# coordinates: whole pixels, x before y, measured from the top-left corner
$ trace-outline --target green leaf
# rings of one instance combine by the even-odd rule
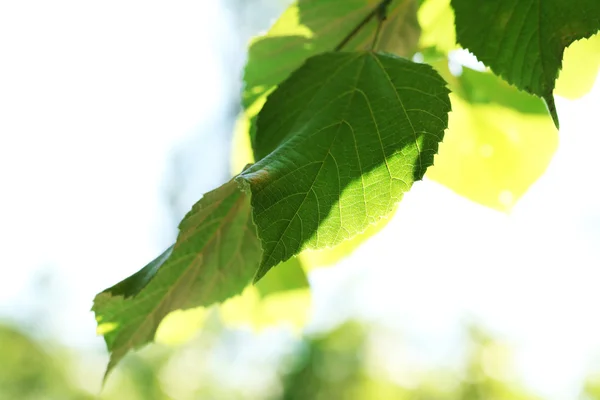
[[[153,340],[157,328],[162,319],[171,311],[209,305],[226,299],[242,292],[251,280],[257,269],[261,256],[261,248],[250,215],[250,198],[239,190],[235,182],[231,181],[208,193],[197,203],[181,222],[179,235],[175,245],[134,275],[97,295],[93,307],[99,325],[97,330],[103,334],[111,355],[107,374],[128,351],[139,347]]]
[[[520,112],[528,114],[538,114],[547,115],[547,110],[543,101],[539,98],[517,89],[491,73],[476,71],[463,66],[461,75],[457,78],[458,84],[454,92],[458,94],[472,104],[496,104],[512,108]]]
[[[390,2],[387,14],[386,19],[383,23],[378,41],[374,50],[393,54],[406,57],[412,56],[416,50],[419,40],[421,31],[417,17],[418,5],[415,0],[396,0]],[[367,36],[363,45],[356,44],[353,49],[358,50],[370,48],[370,42],[372,42],[374,33],[372,33]],[[374,20],[371,24],[376,31],[376,26],[379,22]],[[344,49],[349,51],[349,48]]]
[[[349,240],[343,242],[335,247],[303,252],[298,256],[289,260],[263,277],[256,285],[262,295],[273,293],[272,288],[278,291],[293,290],[304,281],[308,287],[307,277],[300,275],[299,270],[307,271],[335,264],[352,253],[364,242],[382,230],[393,217],[395,211],[376,224],[369,226],[365,231]],[[241,114],[238,118],[234,132],[232,151],[232,171],[240,171],[249,163],[254,162],[248,132],[249,121],[245,114]],[[278,283],[272,286],[266,282]],[[294,281],[290,281],[290,277],[296,277]],[[295,262],[300,262],[301,266],[297,266]],[[280,286],[280,281],[286,284]],[[287,267],[291,260],[293,263]]]
[[[242,134],[250,136],[251,148],[256,134],[256,118],[269,93],[310,57],[326,51],[332,50],[382,1],[378,0],[299,0],[287,9],[266,35],[255,39],[250,47],[244,78],[243,104],[245,109],[243,119]],[[417,17],[418,3],[414,0],[392,0],[387,9],[387,18],[383,24],[375,49],[409,57],[413,54],[419,41],[420,29]],[[377,17],[373,19],[365,26],[344,46],[344,50],[364,50],[370,48],[378,25]],[[234,152],[236,156],[243,155],[236,167],[258,158],[252,149],[248,153],[244,147],[242,136],[236,135],[236,147]],[[356,238],[355,246],[359,245],[363,238]],[[342,251],[348,254],[350,249]]]
[[[510,211],[517,201],[546,170],[558,145],[558,133],[551,120],[547,118],[547,111],[542,99],[519,90],[490,72],[478,72],[463,66],[461,76],[453,76],[448,69],[448,59],[444,57],[433,62],[434,67],[447,81],[451,90],[452,111],[449,121],[449,126],[433,167],[427,171],[427,177],[444,185],[461,195],[480,204],[505,212]]]
[[[267,328],[271,328],[275,326],[284,326],[298,333],[302,331],[311,316],[312,298],[310,288],[289,289],[270,293],[263,297],[256,285],[247,287],[241,295],[227,300],[218,307],[218,314],[225,326],[236,328],[250,328],[257,332]],[[264,279],[268,278],[272,273],[268,273]],[[276,269],[284,269],[283,265]]]
[[[600,29],[600,1],[596,0],[493,0],[474,2],[470,0],[452,0],[452,5],[455,11],[457,40],[464,47],[470,50],[477,58],[510,83],[525,91],[542,97],[546,102],[554,123],[558,128],[558,118],[553,97],[553,90],[561,65],[564,49],[576,40],[589,37]]]
[[[454,17],[454,12],[450,5],[450,0],[427,0],[420,7],[418,11],[418,18],[422,31],[419,45],[422,49],[430,47],[434,47],[443,52],[447,53],[457,48],[456,39]]]
[[[265,276],[255,285],[260,295],[264,297],[274,293],[297,289],[308,288],[309,286],[308,280],[301,261],[297,258],[289,258],[280,268],[275,269]]]
[[[442,143],[434,166],[427,171],[427,177],[445,185],[459,194],[486,206],[505,212],[510,210],[528,189],[546,170],[558,145],[558,132],[547,116],[538,114],[526,114],[494,102],[484,103],[468,103],[452,93],[451,97],[453,110],[450,116],[449,128]]]
[[[395,209],[389,214],[376,223],[368,226],[364,231],[348,240],[342,242],[334,247],[315,250],[310,250],[302,252],[298,257],[300,259],[305,270],[310,272],[314,269],[334,265],[343,259],[349,256],[360,246],[365,242],[378,234],[381,230],[385,228],[394,215]],[[267,276],[267,277],[272,273],[273,269]],[[276,268],[275,271],[281,268]]]
[[[600,67],[600,34],[596,34],[588,39],[582,39],[575,42],[568,47],[565,51],[563,59],[563,68],[556,83],[555,94],[570,99],[576,99],[588,93],[592,87],[597,78]]]
[[[267,34],[256,39],[250,46],[244,78],[243,104],[251,119],[256,115],[262,104],[261,99],[283,81],[309,57],[333,49],[379,4],[381,0],[299,0],[287,9],[272,27]],[[418,43],[420,31],[416,14],[418,7],[415,0],[392,0],[388,7],[387,18],[382,27],[376,49],[406,56],[412,55]],[[365,26],[344,46],[344,50],[365,50],[371,47],[378,23],[377,18],[374,18]],[[252,138],[254,124],[250,124]]]
[[[390,213],[415,180],[420,180],[431,164],[446,127],[450,105],[445,81],[428,65],[415,63],[398,57],[367,52],[345,53],[323,53],[311,58],[270,95],[258,118],[255,152],[260,160],[240,174],[237,180],[252,191],[253,217],[264,252],[257,280],[273,266],[288,259],[306,248],[323,248],[333,246],[360,233]]]

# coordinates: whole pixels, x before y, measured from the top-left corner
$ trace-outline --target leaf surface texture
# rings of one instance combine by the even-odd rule
[[[99,331],[103,333],[111,356],[107,370],[107,374],[129,350],[138,348],[153,340],[160,321],[171,311],[209,305],[226,299],[242,292],[255,274],[260,261],[261,249],[251,217],[249,196],[240,191],[236,183],[231,181],[208,193],[197,203],[181,222],[179,235],[176,244],[139,272],[96,296],[93,307],[99,326]]]
[[[553,96],[553,92],[562,62],[563,53],[566,47],[578,39],[590,37],[600,29],[600,0],[488,0],[475,2],[471,0],[452,0],[452,5],[455,10],[457,41],[465,48],[471,51],[481,61],[492,69],[495,73],[521,89],[544,98],[557,128],[558,118]]]
[[[431,165],[447,124],[447,117],[450,107],[445,81],[428,65],[415,63],[398,57],[367,52],[321,54],[311,58],[270,95],[258,118],[255,151],[260,160],[240,174],[237,179],[252,191],[253,217],[264,252],[257,280],[272,267],[308,248],[318,249],[333,246],[361,232],[390,213],[415,180],[421,179],[427,167]]]

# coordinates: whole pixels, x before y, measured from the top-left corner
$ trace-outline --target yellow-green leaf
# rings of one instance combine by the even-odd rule
[[[441,145],[433,167],[428,170],[427,177],[444,184],[456,192],[472,200],[495,209],[509,211],[515,203],[542,174],[546,169],[558,145],[558,134],[550,119],[541,114],[526,114],[498,104],[471,104],[451,93],[452,109],[449,119],[449,128]]]

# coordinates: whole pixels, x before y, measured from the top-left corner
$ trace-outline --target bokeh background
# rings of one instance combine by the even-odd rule
[[[600,399],[600,291],[600,191],[598,187],[600,84],[576,100],[556,98],[561,121],[560,144],[546,171],[509,212],[500,212],[474,203],[428,178],[414,186],[388,225],[338,264],[309,272],[310,292],[305,286],[266,297],[251,291],[221,307],[173,314],[158,332],[157,343],[127,357],[100,390],[108,357],[90,309],[95,294],[141,268],[174,241],[177,223],[198,197],[231,177],[233,134],[240,108],[241,80],[249,38],[265,30],[287,5],[283,0],[241,0],[157,2],[109,1],[0,1],[0,399],[462,399]],[[452,54],[454,71],[462,64],[481,68],[471,57],[460,51]]]

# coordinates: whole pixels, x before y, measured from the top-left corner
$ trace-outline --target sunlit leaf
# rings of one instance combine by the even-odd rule
[[[450,115],[449,130],[436,158],[434,167],[429,170],[427,176],[475,202],[503,211],[510,210],[531,185],[544,173],[558,145],[558,134],[547,116],[547,111],[543,101],[539,98],[517,89],[490,72],[479,72],[463,66],[461,76],[453,76],[448,69],[448,58],[434,61],[435,68],[447,81],[452,92],[453,111]]]
[[[362,232],[370,225],[389,215],[415,180],[421,179],[427,167],[431,165],[447,124],[447,114],[450,108],[445,82],[430,66],[387,55],[369,52],[343,53],[323,53],[312,58],[272,93],[259,116],[254,151],[259,161],[241,173],[237,180],[252,191],[253,217],[264,252],[257,278],[263,276],[270,268],[308,248],[323,248],[333,246]]]
[[[565,51],[563,59],[563,68],[556,82],[555,94],[570,99],[576,99],[588,93],[591,89],[598,75],[600,67],[600,34],[597,34],[588,39],[582,39],[575,42],[568,47]]]
[[[342,41],[381,1],[377,0],[299,0],[287,9],[272,27],[267,34],[254,40],[250,47],[244,77],[243,104],[250,120],[260,109],[254,105],[286,78],[308,58],[322,52],[334,50]],[[382,27],[376,49],[404,56],[411,56],[418,42],[420,31],[416,15],[417,5],[415,0],[392,0],[387,9],[387,18]],[[344,50],[365,50],[371,48],[378,23],[377,18],[373,18],[344,46]]]
[[[291,258],[278,268],[274,269],[270,273],[266,275],[259,281],[255,285],[258,290],[259,294],[263,297],[276,293],[291,290],[309,288],[308,280],[301,261],[297,258]]]
[[[553,94],[556,79],[560,70],[564,49],[576,40],[589,37],[600,29],[600,2],[596,0],[544,0],[495,0],[481,1],[476,4],[471,0],[451,0],[456,16],[456,30],[458,42],[465,48],[469,49],[478,59],[491,68],[494,72],[521,89],[544,98],[557,128],[558,118],[554,103]]]
[[[422,30],[419,44],[421,48],[434,47],[441,51],[446,53],[457,48],[454,21],[454,12],[450,4],[450,0],[428,0],[418,9],[418,20]]]
[[[455,80],[456,84],[450,87],[453,91],[471,104],[495,104],[505,106],[526,114],[534,114],[547,115],[547,110],[542,100],[523,91],[518,90],[513,86],[500,79],[492,73],[476,71],[463,66],[461,75]]]
[[[254,156],[248,146],[251,142],[244,134],[254,138],[256,130],[256,116],[266,100],[266,96],[309,57],[333,49],[379,4],[381,0],[299,0],[290,6],[277,21],[267,34],[254,40],[250,47],[247,66],[245,67],[243,101],[245,110],[237,123],[233,152],[233,171],[237,172],[247,163],[254,161]],[[408,56],[412,55],[418,43],[420,30],[417,18],[418,6],[416,0],[392,0],[387,8],[387,16],[374,48],[399,55]],[[378,18],[374,18],[344,45],[344,50],[358,50],[371,48],[378,23]],[[340,256],[350,253],[351,249],[345,245],[346,249],[330,250]],[[368,235],[362,235],[353,242],[355,247]]]
[[[93,307],[99,325],[111,324],[113,329],[104,333],[104,337],[111,354],[107,374],[128,351],[139,347],[153,340],[159,323],[171,311],[209,305],[226,299],[242,292],[255,274],[261,255],[260,245],[250,215],[250,204],[248,196],[239,190],[235,182],[230,181],[219,188],[207,193],[192,209],[181,222],[179,235],[174,246],[138,273],[97,295]]]
[[[219,307],[219,312],[225,325],[232,327],[249,327],[255,330],[260,330],[267,327],[280,326],[288,326],[298,333],[305,326],[310,316],[312,302],[311,291],[307,288],[291,289],[272,293],[262,297],[255,285],[247,288],[242,295],[229,299]]]
[[[355,236],[351,239],[343,242],[333,247],[317,250],[308,250],[302,253],[298,256],[302,264],[301,268],[306,271],[310,271],[316,268],[332,265],[349,255],[366,240],[373,236],[385,227],[391,218],[394,212],[375,224],[371,225],[363,232]],[[232,171],[241,171],[246,164],[254,162],[250,141],[247,132],[249,122],[245,112],[238,117],[234,134],[232,152]],[[297,273],[287,272],[287,265],[283,265],[273,270],[257,283],[259,290],[270,282],[279,280],[278,276],[281,274],[292,274],[300,279],[306,280],[306,278],[300,278]],[[290,269],[296,269],[297,265],[291,265]],[[285,290],[281,286],[278,290]],[[295,259],[290,259],[286,264]],[[288,289],[294,289],[297,287],[291,287]]]
[[[524,114],[513,109],[492,103],[484,104],[470,104],[451,93],[452,106],[453,110],[450,114],[449,128],[435,161],[435,165],[426,172],[428,177],[445,185],[462,195],[474,201],[499,210],[508,211],[530,186],[546,169],[558,145],[558,134],[550,119],[540,114]]]
[[[386,227],[394,214],[395,209],[388,215],[380,220],[376,223],[368,226],[365,231],[333,247],[320,249],[316,250],[310,249],[303,252],[299,255],[305,270],[310,271],[316,268],[334,265],[341,260],[350,255],[361,245],[367,240],[374,236]]]
[[[475,4],[466,0],[450,0],[456,13],[458,41],[473,52],[505,81],[490,73],[462,68],[462,74],[448,68],[447,52],[457,46],[451,28],[455,16],[447,0],[299,0],[288,9],[265,36],[253,40],[244,77],[243,105],[244,113],[236,129],[234,172],[243,171],[233,180],[204,196],[182,221],[177,242],[140,271],[96,296],[93,309],[111,355],[107,374],[126,353],[156,338],[167,343],[182,343],[203,323],[209,305],[223,302],[218,312],[227,324],[247,324],[256,328],[280,321],[301,328],[310,313],[310,295],[306,270],[338,261],[384,227],[402,197],[425,174],[473,200],[497,209],[507,210],[545,170],[557,146],[557,132],[547,115],[546,106],[533,94],[543,97],[557,126],[552,90],[573,98],[589,90],[600,64],[600,49],[597,37],[575,43],[566,51],[565,70],[556,84],[564,49],[578,39],[590,36],[600,28],[600,2],[595,0],[551,1],[492,0]],[[435,58],[437,72],[429,65],[410,62],[419,42],[421,59]],[[447,126],[450,106],[447,84],[453,92],[449,132],[430,170]],[[418,16],[425,29],[421,41],[416,5],[424,3]],[[382,5],[387,5],[386,19],[381,15]],[[256,286],[248,286],[253,277]]]
[[[183,310],[177,310],[170,313],[165,317],[159,325],[155,334],[154,342],[172,345],[176,345],[184,343],[190,340],[198,331],[203,325],[209,313],[209,309],[202,307]]]

